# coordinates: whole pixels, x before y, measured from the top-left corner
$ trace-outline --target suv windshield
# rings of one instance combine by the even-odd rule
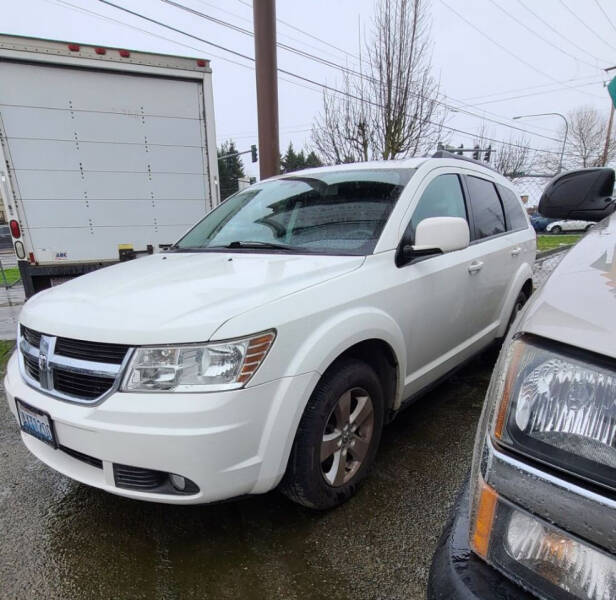
[[[252,248],[282,251],[364,255],[373,251],[384,226],[401,192],[412,176],[414,169],[368,169],[362,170],[332,171],[307,175],[298,174],[254,185],[232,196],[211,212],[180,240],[174,247],[180,249]]]

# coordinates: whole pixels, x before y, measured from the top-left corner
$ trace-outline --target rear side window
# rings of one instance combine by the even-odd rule
[[[443,216],[460,217],[467,220],[466,209],[462,190],[459,178],[456,174],[445,174],[437,177],[431,181],[423,193],[414,212],[408,228],[405,237],[410,233],[409,239],[414,239],[416,228],[419,223],[426,218]]]
[[[528,223],[521,204],[514,192],[507,188],[500,185],[497,185],[502,202],[505,214],[507,229],[511,231],[523,229],[528,227]]]
[[[469,193],[474,223],[475,239],[480,239],[500,234],[506,231],[504,214],[501,203],[494,184],[492,182],[473,176],[466,176]]]

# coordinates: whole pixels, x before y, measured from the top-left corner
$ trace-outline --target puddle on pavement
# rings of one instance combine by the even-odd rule
[[[431,555],[458,488],[470,466],[474,433],[492,364],[480,358],[399,416],[385,431],[373,473],[356,498],[330,513],[317,513],[294,505],[277,493],[210,506],[175,507],[128,500],[77,484],[40,465],[22,446],[3,399],[0,409],[0,456],[2,460],[0,506],[0,597],[13,599],[34,597],[82,599],[109,598],[213,599],[242,598],[326,599],[367,598],[423,598]]]

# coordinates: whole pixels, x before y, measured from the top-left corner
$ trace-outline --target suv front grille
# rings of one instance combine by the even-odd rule
[[[56,367],[53,372],[53,377],[54,389],[69,395],[89,399],[94,399],[101,396],[111,389],[116,378],[100,377],[92,375],[85,376],[80,373],[76,373]]]
[[[92,342],[59,337],[56,341],[55,349],[55,353],[59,355],[85,360],[115,364],[121,364],[128,350],[128,346],[115,344]]]
[[[30,385],[52,395],[74,402],[91,403],[98,400],[117,386],[125,363],[128,359],[130,347],[123,345],[87,341],[51,336],[20,325],[20,364],[23,376]]]
[[[39,347],[41,337],[41,333],[22,326],[20,326],[21,331],[21,335],[33,346],[37,348]]]

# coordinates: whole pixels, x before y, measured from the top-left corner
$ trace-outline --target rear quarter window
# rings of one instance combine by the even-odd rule
[[[500,185],[497,185],[498,190],[501,198],[505,214],[507,229],[511,231],[523,229],[528,227],[528,222],[520,201],[514,192],[508,188]]]
[[[466,176],[466,180],[469,192],[474,224],[474,239],[480,239],[489,237],[503,233],[506,231],[505,219],[500,199],[497,193],[495,185],[490,181],[474,176]]]

